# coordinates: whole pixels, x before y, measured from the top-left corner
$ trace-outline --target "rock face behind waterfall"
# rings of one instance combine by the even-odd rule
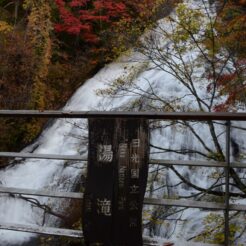
[[[63,109],[70,111],[89,111],[96,110],[103,111],[118,110],[139,111],[154,110],[167,112],[172,111],[172,105],[179,111],[199,111],[197,101],[189,91],[177,78],[165,70],[158,67],[159,63],[147,59],[139,46],[137,49],[102,68],[95,76],[85,82],[74,94]],[[215,144],[211,136],[211,126],[203,122],[192,122],[188,125],[180,121],[155,121],[150,124],[151,138],[150,159],[180,160],[191,161],[217,160],[222,156],[217,155]],[[86,176],[86,163],[73,161],[30,159],[21,160],[17,159],[16,164],[0,171],[0,181],[2,186],[34,189],[39,190],[80,191],[84,189],[84,180]],[[215,225],[216,221],[223,222],[223,213],[197,209],[187,209],[168,206],[149,206],[144,206],[143,216],[144,234],[150,237],[155,237],[162,243],[173,242],[177,245],[193,245],[191,239],[203,241],[202,236],[196,237],[204,232],[209,232],[209,226]],[[29,203],[26,197],[13,196],[0,194],[0,222],[54,227],[63,226],[71,226],[80,214],[70,210],[80,209],[81,204],[70,202],[65,199],[59,199],[40,197],[36,197]],[[178,166],[165,167],[156,165],[149,165],[149,171],[146,197],[175,199],[179,198],[196,199],[198,191],[186,183],[181,181],[178,174],[196,186],[207,189],[217,181],[223,174],[223,170],[214,168]],[[87,158],[88,137],[87,120],[81,119],[58,119],[45,129],[35,143],[25,148],[23,152],[39,154],[78,155]],[[42,240],[33,234],[0,230],[0,245],[7,246],[26,245],[39,245]],[[231,132],[232,159],[245,162],[246,133],[240,129],[245,127],[245,122],[232,122],[235,127]],[[208,85],[204,76],[204,66],[200,67],[194,73],[196,80],[195,88],[198,96],[203,98],[207,102],[207,91]],[[225,127],[217,122],[213,126],[223,153],[225,152]],[[168,42],[162,37],[154,36],[151,31],[144,34],[143,38],[158,37],[154,45],[161,45],[159,51],[168,50]],[[199,59],[197,50],[190,50],[184,56],[187,63],[194,58],[194,63]],[[44,240],[46,245],[69,245],[68,241],[49,238],[50,242]],[[222,197],[217,197],[207,194],[197,198],[201,200],[222,202]],[[39,204],[47,204],[57,216],[45,212]],[[242,217],[238,217],[232,223],[238,229],[244,221]],[[160,28],[172,28],[164,18],[158,24]],[[189,1],[190,8],[199,7],[200,1]],[[220,103],[225,99],[217,95],[213,101]],[[223,192],[225,187],[219,186],[214,190]],[[243,232],[240,243],[245,244],[245,236]],[[222,234],[219,229],[215,233],[219,238]],[[238,174],[244,175],[244,170],[237,170]],[[244,199],[239,199],[234,202],[245,203]],[[171,102],[172,104],[163,106],[163,102]],[[223,185],[223,177],[217,182]],[[79,222],[74,226],[79,228]],[[211,241],[209,235],[206,241]],[[175,18],[174,13],[171,18]],[[238,192],[236,187],[234,192]]]

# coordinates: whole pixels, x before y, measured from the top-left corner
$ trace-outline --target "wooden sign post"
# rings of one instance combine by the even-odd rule
[[[142,209],[145,190],[147,182],[149,149],[149,138],[148,121],[140,119],[91,119],[89,122],[89,142],[88,165],[88,171],[83,204],[83,227],[85,243],[90,246],[97,245],[105,246],[114,245],[112,246],[142,245]]]

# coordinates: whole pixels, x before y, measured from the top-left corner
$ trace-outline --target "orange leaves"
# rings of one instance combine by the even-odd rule
[[[219,21],[216,27],[220,34],[220,39],[221,45],[225,47],[235,54],[241,58],[245,57],[246,53],[246,42],[245,38],[246,34],[246,0],[240,1],[235,1],[229,0],[219,15]]]
[[[225,111],[235,104],[243,102],[245,105],[246,101],[246,86],[245,82],[246,66],[246,10],[246,0],[228,0],[224,7],[218,14],[216,26],[217,35],[218,39],[217,41],[219,48],[228,54],[231,58],[231,66],[227,73],[224,72],[217,80],[217,84],[221,95],[227,95],[227,99],[225,103],[216,106],[215,109],[217,111]]]
[[[244,82],[243,74],[239,74],[238,71],[230,74],[225,74],[221,75],[218,79],[218,87],[222,95],[227,95],[227,97],[226,101],[222,104],[216,105],[213,109],[218,112],[221,111],[225,111],[227,110],[237,102],[241,102],[246,101],[246,85]]]
[[[246,0],[239,0],[239,4],[245,7],[246,5]]]

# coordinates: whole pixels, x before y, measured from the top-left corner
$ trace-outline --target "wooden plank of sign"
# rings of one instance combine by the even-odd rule
[[[114,194],[113,190],[114,184],[114,169],[116,164],[115,159],[116,145],[115,147],[114,132],[116,119],[90,119],[88,124],[89,128],[88,162],[87,171],[87,177],[85,185],[85,190],[82,208],[82,218],[83,216],[82,224],[85,243],[87,245],[97,244],[108,245],[112,245],[111,240],[111,233],[113,226],[113,200]]]
[[[5,187],[0,186],[0,193],[17,194],[26,195],[41,196],[57,198],[62,198],[77,199],[81,199],[83,198],[83,194],[82,193],[68,192],[61,192],[55,191],[41,190],[25,189],[21,188]]]
[[[114,207],[113,220],[114,218],[113,235],[114,239],[112,245],[127,245],[129,241],[133,245],[143,245],[142,232],[142,210],[145,188],[147,183],[149,154],[149,132],[148,121],[141,119],[118,119],[115,132],[118,149],[115,184],[114,191]]]
[[[48,235],[57,236],[63,236],[75,238],[83,238],[83,236],[82,231],[77,230],[65,229],[48,227],[44,227],[35,225],[26,225],[20,224],[4,223],[0,223],[0,229],[15,231],[27,232],[32,233]]]

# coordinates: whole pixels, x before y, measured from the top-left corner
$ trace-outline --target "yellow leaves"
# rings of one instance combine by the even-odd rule
[[[32,109],[37,109],[41,110],[45,109],[46,101],[45,95],[46,87],[44,83],[36,77],[35,79],[34,77],[34,83],[32,93],[32,98],[29,107]]]
[[[32,5],[32,1],[30,0],[25,0],[22,6],[23,6],[24,9],[30,8]]]
[[[156,225],[161,225],[166,223],[161,219],[160,219],[153,217],[152,212],[153,211],[149,210],[147,211],[143,211],[143,219],[148,221]]]
[[[211,243],[219,244],[223,244],[225,239],[224,236],[224,216],[220,214],[216,213],[210,213],[205,217],[203,221],[204,227],[204,231],[196,237],[196,241]],[[230,222],[230,229],[229,240],[232,242],[234,240],[236,233],[241,231],[242,228],[234,223]]]
[[[183,4],[178,4],[176,10],[177,15],[178,19],[177,21],[171,19],[171,21],[175,22],[177,25],[175,30],[172,36],[173,39],[176,43],[183,42],[187,41],[191,36],[197,34],[200,30],[203,15],[201,11],[188,8],[187,5]]]
[[[52,29],[51,18],[51,10],[48,1],[30,0],[24,2],[26,7],[30,7],[31,11],[28,20],[28,30],[27,37],[28,35],[28,40],[31,45],[33,53],[33,71],[34,69],[32,96],[29,107],[32,109],[44,109],[46,105],[46,97],[45,99],[46,89],[45,82],[48,72],[48,67],[50,63],[51,53],[51,42],[50,33]]]
[[[156,24],[157,15],[160,5],[166,1],[164,0],[144,0],[140,1],[133,1],[130,5],[134,9],[131,17],[128,19],[122,18],[115,26],[115,37],[112,41],[111,47],[112,47],[111,51],[112,55],[111,59],[113,59],[125,52],[130,48],[134,46],[138,46],[139,38],[144,32],[152,27]]]
[[[221,153],[215,152],[211,152],[209,153],[208,154],[208,159],[212,159],[218,161],[224,161],[224,157]]]
[[[24,127],[26,134],[24,135],[23,142],[26,143],[30,143],[36,136],[37,138],[37,136],[41,130],[42,126],[42,123],[36,119],[32,119],[31,122],[28,123],[24,125]]]
[[[6,22],[4,21],[0,21],[0,33],[4,33],[5,34],[11,32],[13,29],[13,27]]]
[[[112,48],[111,50],[114,58],[118,57],[120,55],[128,50],[132,45],[136,43],[139,37],[143,32],[142,27],[140,24],[140,19],[142,18],[137,18],[134,22],[130,22],[124,19],[120,20],[115,27],[115,32],[116,34],[115,39],[112,40],[112,45],[111,43]]]
[[[183,26],[185,26],[191,30],[189,31],[196,32],[199,28],[199,24],[200,24],[199,20],[201,20],[202,15],[201,11],[189,8],[188,7],[186,4],[178,4],[176,11],[179,21],[179,23]]]
[[[41,2],[44,2],[48,0],[24,0],[23,7],[24,9],[28,9],[33,8],[36,4],[36,6],[40,4],[41,6]]]
[[[222,177],[224,175],[217,171],[213,172],[207,177],[213,179],[218,179]]]
[[[149,208],[149,210],[144,210],[142,214],[144,220],[148,220],[149,221],[152,217],[151,211],[152,212]]]
[[[133,85],[134,81],[142,71],[143,71],[148,67],[148,63],[147,62],[143,62],[133,66],[124,68],[128,73],[120,77],[113,81],[107,89],[101,89],[96,91],[97,95],[102,96],[112,96],[117,94],[117,92],[121,91],[125,91],[130,87]]]

